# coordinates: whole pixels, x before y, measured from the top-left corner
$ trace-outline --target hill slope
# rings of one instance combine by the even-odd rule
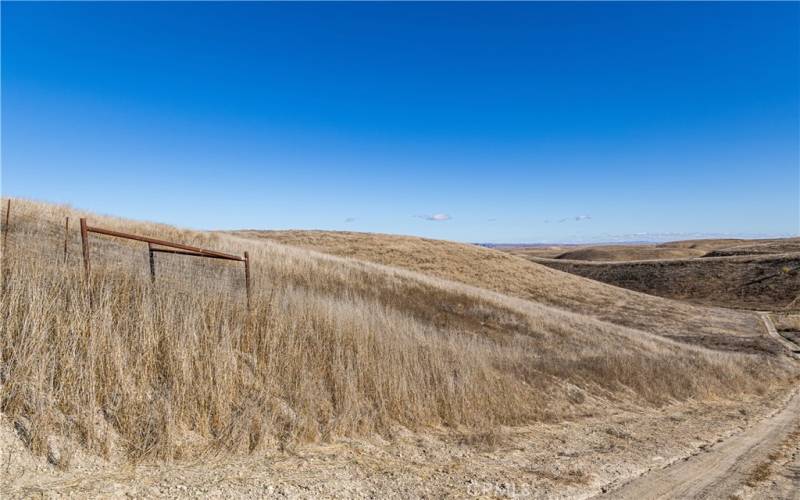
[[[800,251],[800,238],[752,240],[736,239],[709,239],[687,240],[662,243],[643,243],[556,245],[499,245],[495,248],[526,258],[542,257],[540,258],[586,261],[601,261],[608,262],[650,260],[683,259],[703,257],[742,255],[777,254]]]
[[[376,239],[358,252],[371,252],[426,269],[431,275],[287,247],[260,237],[204,233],[83,213],[65,207],[15,200],[8,242],[3,254],[0,353],[0,422],[12,422],[27,447],[64,467],[65,448],[106,456],[154,460],[186,459],[209,452],[236,454],[287,444],[378,433],[389,436],[399,426],[416,432],[441,426],[466,432],[610,414],[621,408],[655,409],[681,402],[757,397],[786,387],[793,369],[780,357],[711,351],[667,340],[646,330],[658,331],[658,321],[643,316],[648,303],[667,318],[663,326],[668,335],[729,336],[737,341],[755,340],[747,315],[686,306],[594,283],[498,252],[472,253],[476,248],[410,239],[420,252],[407,254]],[[149,278],[146,245],[91,234],[92,279],[83,281],[79,237],[74,221],[88,215],[90,224],[235,253],[250,251],[254,293],[249,311],[244,302],[240,265],[182,256],[157,256],[155,282]],[[647,326],[638,330],[567,310],[598,310],[620,300],[614,320]],[[66,260],[62,248],[65,215],[72,219]],[[435,275],[463,276],[489,289],[441,279]],[[540,302],[518,298],[527,294]]]
[[[735,245],[713,250],[705,254],[706,257],[736,256],[751,255],[764,255],[775,254],[796,253],[800,252],[800,238],[784,238],[786,239],[760,241],[756,240],[745,242]]]
[[[750,313],[695,306],[626,290],[555,270],[508,253],[471,245],[412,237],[341,232],[303,231],[241,231],[240,235],[257,241],[264,239],[317,250],[323,252],[407,269],[495,291],[504,294],[553,306],[572,312],[597,318],[611,323],[714,348],[741,350],[773,350],[777,347],[766,339],[759,318]]]
[[[770,310],[781,310],[789,306],[796,297],[800,296],[800,253],[772,254],[723,257],[707,257],[690,259],[647,260],[624,262],[594,262],[553,259],[532,259],[537,263],[609,284],[658,296],[691,301],[695,303],[716,306]]]
[[[553,258],[560,259],[586,261],[618,261],[683,258],[705,255],[705,251],[695,248],[686,248],[664,247],[656,245],[604,245],[598,246],[584,247],[559,254]]]

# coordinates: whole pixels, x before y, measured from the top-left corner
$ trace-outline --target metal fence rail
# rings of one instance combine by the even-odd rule
[[[86,218],[80,218],[80,227],[85,278],[88,282],[91,270],[90,248],[88,234],[93,233],[147,243],[148,247],[151,280],[155,283],[156,273],[154,254],[159,253],[172,254],[243,262],[244,268],[245,285],[248,309],[250,308],[251,298],[250,261],[248,251],[244,252],[243,256],[239,256],[179,243],[127,233],[97,227],[89,226]]]

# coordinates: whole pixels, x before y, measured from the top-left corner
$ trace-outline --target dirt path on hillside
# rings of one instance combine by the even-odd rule
[[[772,320],[767,312],[758,312],[765,326],[770,337],[783,345],[787,350],[789,355],[797,359],[800,359],[800,355],[798,352],[799,346],[781,336],[778,332]]]
[[[683,461],[675,463],[665,468],[648,473],[620,487],[605,494],[602,498],[629,499],[693,498],[728,498],[739,489],[756,467],[769,460],[769,455],[784,442],[787,437],[800,423],[800,390],[797,390],[786,406],[771,417],[763,420],[742,433],[711,447]]]

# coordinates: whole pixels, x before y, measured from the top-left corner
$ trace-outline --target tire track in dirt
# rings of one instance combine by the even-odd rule
[[[763,420],[741,433],[698,454],[659,470],[650,472],[634,480],[606,493],[598,498],[633,499],[692,498],[698,499],[713,498],[727,498],[737,490],[740,485],[746,481],[748,473],[766,458],[786,437],[800,421],[800,390],[796,390],[784,408],[772,416]]]
[[[671,464],[663,469],[650,472],[604,494],[599,498],[632,499],[690,498],[728,498],[745,482],[747,474],[767,457],[800,422],[800,388],[794,392],[784,408],[768,418],[764,419],[743,432],[682,461]],[[769,336],[786,348],[789,356],[800,359],[796,351],[798,347],[779,335],[767,312],[758,312]]]

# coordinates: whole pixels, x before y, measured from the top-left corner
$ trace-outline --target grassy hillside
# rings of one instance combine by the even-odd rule
[[[593,261],[620,261],[662,259],[673,259],[700,256],[704,255],[705,251],[695,248],[662,247],[657,245],[605,245],[580,248],[559,254],[555,258],[559,259]]]
[[[622,326],[633,328],[655,334],[719,349],[773,350],[778,348],[766,337],[759,319],[751,313],[701,307],[622,289],[549,268],[543,265],[500,251],[451,242],[411,237],[341,232],[303,231],[244,231],[239,234],[257,241],[265,239],[317,250],[323,252],[407,269],[495,291],[507,295],[548,305]]]
[[[735,257],[619,262],[593,262],[545,259],[537,259],[536,262],[581,276],[609,284],[658,296],[690,301],[700,304],[728,307],[770,310],[780,310],[788,307],[800,293],[800,253]]]
[[[601,414],[618,407],[653,408],[679,401],[734,398],[744,394],[766,394],[788,383],[792,370],[780,357],[705,350],[651,334],[731,337],[745,342],[756,339],[749,315],[691,307],[598,284],[497,252],[412,238],[387,245],[386,238],[365,236],[347,252],[396,260],[394,268],[284,246],[259,236],[201,233],[77,212],[71,208],[14,200],[8,244],[3,253],[0,353],[0,413],[16,425],[19,436],[36,452],[47,453],[53,440],[104,455],[120,453],[132,458],[181,459],[211,451],[241,453],[288,442],[325,440],[334,436],[389,433],[397,424],[418,431],[432,426],[485,431],[494,427]],[[77,217],[89,215],[91,224],[236,253],[250,251],[254,289],[251,311],[245,306],[240,265],[185,256],[158,256],[156,284],[148,278],[146,245],[92,235],[92,280],[83,282]],[[64,216],[72,218],[68,257],[63,259]],[[610,315],[617,323],[597,320]]]
[[[713,250],[704,255],[707,257],[726,256],[761,255],[792,253],[800,252],[800,238],[786,238],[786,239],[763,241],[756,240]]]
[[[541,247],[507,247],[501,249],[518,256],[526,258],[539,257],[543,258],[590,261],[622,261],[687,258],[704,256],[709,250],[728,246],[740,242],[737,240],[700,240],[693,241],[666,243],[662,244],[648,243],[615,244],[599,245],[576,245]]]
[[[655,260],[721,256],[744,255],[776,254],[800,251],[800,237],[780,239],[747,240],[737,239],[709,239],[677,241],[657,244],[644,243],[601,245],[527,246],[498,246],[497,248],[522,257],[529,258],[537,257],[553,259],[614,262],[621,261]]]

